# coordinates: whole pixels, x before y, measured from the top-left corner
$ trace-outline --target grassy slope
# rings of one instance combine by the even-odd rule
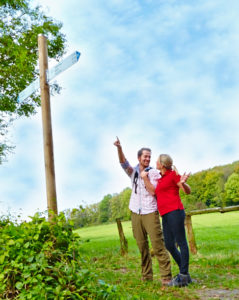
[[[138,295],[139,299],[172,299],[199,299],[200,295],[204,299],[212,299],[213,297],[206,296],[208,289],[235,290],[239,288],[239,212],[233,212],[224,214],[216,213],[204,215],[193,216],[192,219],[194,231],[198,248],[198,254],[190,257],[190,271],[191,275],[197,282],[189,287],[180,289],[161,287],[157,261],[153,259],[154,275],[154,281],[145,283],[140,281],[140,256],[135,241],[132,235],[131,222],[123,222],[123,226],[124,232],[129,244],[129,254],[123,258],[119,254],[120,247],[118,233],[116,224],[110,224],[79,229],[78,232],[82,239],[87,242],[83,243],[82,248],[83,253],[89,258],[91,267],[98,273],[100,278],[112,284],[118,285],[124,295],[122,299],[130,299],[132,295]],[[177,267],[172,261],[172,265],[173,275],[179,271]],[[239,289],[238,292],[238,298],[234,295],[230,299],[239,299]]]

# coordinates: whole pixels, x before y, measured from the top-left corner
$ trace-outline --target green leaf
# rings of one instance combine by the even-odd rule
[[[7,243],[7,245],[11,246],[15,244],[15,241],[11,239],[11,241],[10,239]]]
[[[39,234],[35,234],[37,235],[34,235],[33,239],[34,237],[34,240],[38,240],[39,238]]]
[[[32,262],[34,260],[34,256],[31,256],[27,258],[27,262]]]
[[[4,254],[0,256],[0,264],[3,264],[5,259],[5,255]]]
[[[21,290],[23,286],[23,283],[21,282],[17,282],[16,285],[15,285],[18,290]]]
[[[26,243],[25,243],[24,247],[27,248],[29,247],[30,243],[28,242]]]
[[[0,282],[4,280],[5,277],[4,274],[1,273],[0,276]]]
[[[50,281],[54,280],[54,278],[49,276],[45,278],[45,281]]]

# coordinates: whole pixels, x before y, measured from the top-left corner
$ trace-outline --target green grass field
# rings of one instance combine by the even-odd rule
[[[88,261],[90,268],[94,270],[98,277],[106,282],[117,286],[122,292],[122,299],[239,299],[239,212],[232,212],[223,214],[217,213],[193,216],[192,220],[198,251],[197,255],[190,255],[190,275],[196,282],[185,288],[177,288],[161,287],[160,278],[157,261],[153,258],[154,278],[154,282],[142,282],[141,279],[140,255],[135,241],[132,235],[131,222],[122,222],[125,235],[128,241],[129,249],[128,255],[122,257],[120,254],[120,245],[118,232],[116,223],[85,228],[77,230],[82,240],[82,251],[83,255]],[[174,275],[178,274],[178,269],[172,259],[172,270]]]

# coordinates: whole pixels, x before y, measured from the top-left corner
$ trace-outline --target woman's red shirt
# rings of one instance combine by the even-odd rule
[[[174,210],[180,210],[184,209],[184,208],[179,195],[179,188],[177,184],[180,180],[181,175],[177,175],[175,171],[171,170],[166,170],[166,171],[158,181],[157,188],[156,186],[155,192],[157,199],[157,203],[159,212],[162,217],[165,214]]]

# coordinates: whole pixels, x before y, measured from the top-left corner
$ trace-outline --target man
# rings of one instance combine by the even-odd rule
[[[153,280],[153,273],[151,256],[149,251],[148,236],[149,234],[154,253],[159,263],[160,272],[163,285],[167,285],[170,281],[172,276],[171,273],[170,257],[164,245],[163,236],[159,219],[159,214],[157,208],[156,198],[153,196],[146,190],[144,182],[140,175],[140,173],[149,167],[151,156],[151,150],[148,148],[143,148],[138,151],[138,158],[139,164],[133,168],[126,159],[119,140],[118,137],[114,144],[117,147],[119,160],[122,167],[126,173],[131,178],[132,186],[132,191],[129,206],[131,213],[132,228],[134,237],[136,240],[141,256],[142,276],[142,280]],[[150,168],[148,175],[150,181],[155,187],[160,176],[157,170]]]

